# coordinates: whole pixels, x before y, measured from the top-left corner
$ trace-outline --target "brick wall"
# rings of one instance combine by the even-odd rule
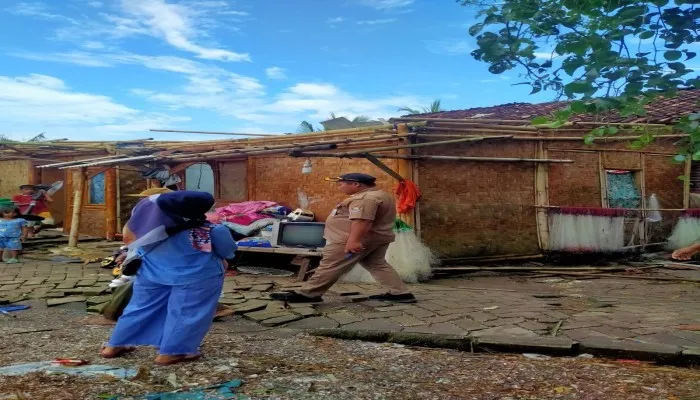
[[[396,181],[365,159],[312,158],[313,169],[311,174],[304,176],[301,172],[304,159],[281,156],[270,157],[257,157],[251,159],[252,166],[248,168],[249,173],[248,180],[250,200],[265,200],[274,201],[293,209],[301,207],[306,207],[315,213],[317,221],[324,221],[337,203],[343,199],[344,195],[337,190],[335,183],[325,181],[324,177],[331,177],[351,172],[359,172],[371,174],[377,177],[377,185],[386,191],[391,191]],[[393,169],[398,169],[396,160],[385,159],[384,162]]]

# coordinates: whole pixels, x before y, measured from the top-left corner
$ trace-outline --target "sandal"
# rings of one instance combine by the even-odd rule
[[[201,358],[201,353],[196,355],[180,355],[176,356],[160,355],[155,359],[155,364],[161,366],[167,366],[187,362],[195,361]],[[166,360],[159,360],[162,356]]]
[[[127,353],[135,351],[135,347],[112,347],[110,352],[105,350],[109,347],[107,345],[103,345],[100,351],[100,355],[104,358],[108,359],[117,358]]]

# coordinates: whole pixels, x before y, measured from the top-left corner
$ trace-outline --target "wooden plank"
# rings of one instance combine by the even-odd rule
[[[283,248],[285,247],[277,248],[249,247],[239,246],[237,251],[244,252],[276,254],[295,255],[304,256],[321,257],[323,253],[321,250],[298,248]]]
[[[546,207],[549,203],[547,188],[548,180],[548,168],[546,164],[538,163],[535,167],[535,200],[537,205]],[[536,208],[536,215],[537,230],[540,249],[545,250],[549,250],[549,235],[548,214],[546,208]],[[536,146],[536,153],[535,158],[544,159],[547,157],[543,142],[538,142]]]
[[[77,247],[79,234],[79,229],[82,207],[83,195],[85,184],[86,168],[83,167],[73,172],[73,180],[74,194],[73,209],[68,247]]]
[[[117,197],[117,187],[116,172],[115,168],[110,168],[105,171],[105,238],[108,240],[114,240],[118,229],[117,226],[117,204],[119,200]]]

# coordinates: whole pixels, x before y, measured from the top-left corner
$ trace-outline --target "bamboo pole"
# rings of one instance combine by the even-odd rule
[[[139,161],[152,160],[158,158],[154,153],[150,155],[127,157],[123,158],[114,160],[106,160],[87,163],[76,165],[72,165],[58,168],[61,169],[65,169],[82,168],[90,166],[102,165],[113,164],[117,164],[126,162]]]
[[[653,211],[665,211],[669,212],[673,211],[675,212],[682,211],[686,211],[686,208],[659,208],[655,209],[645,208],[625,208],[619,210],[632,211],[644,211],[648,212]],[[560,206],[546,205],[548,206],[540,205],[533,205],[533,207],[540,208],[549,208],[553,209],[566,208],[570,206]],[[594,208],[601,208],[599,207],[591,207]],[[602,208],[607,208],[606,206]]]
[[[605,171],[603,159],[603,155],[600,151],[598,154],[598,162],[599,176],[601,192],[601,207],[608,207],[607,184],[607,175]]]
[[[535,200],[537,205],[548,205],[549,202],[547,190],[548,176],[548,169],[546,164],[542,163],[538,163],[535,168]],[[549,228],[548,217],[546,209],[535,209],[536,217],[537,230],[540,248],[543,250],[549,250]],[[536,144],[536,150],[535,154],[537,159],[547,159],[547,154],[542,141]]]
[[[41,165],[37,166],[37,168],[54,168],[83,163],[87,162],[98,161],[108,159],[112,159],[121,157],[125,156],[120,154],[112,155],[101,157],[86,159],[63,162]]]
[[[413,160],[411,159],[403,158],[398,160],[398,175],[413,182]],[[415,230],[415,209],[407,214],[402,214],[398,217]],[[409,127],[404,123],[397,125],[397,132],[399,137],[408,138]],[[408,156],[412,155],[412,150],[416,147],[406,147],[398,149],[397,155]],[[410,145],[415,146],[415,143]]]
[[[548,147],[548,150],[561,152],[584,153],[611,152],[635,153],[658,156],[665,156],[674,157],[679,153],[650,152],[637,150],[621,149],[617,149],[599,148],[595,147],[590,149],[578,148],[564,148]]]
[[[692,166],[692,157],[687,157],[685,165],[685,173],[684,171],[685,179],[683,182],[683,204],[684,208],[689,208],[690,198],[690,181]]]
[[[452,161],[496,162],[522,162],[545,163],[573,163],[573,160],[547,159],[517,158],[478,157],[445,156],[429,155],[421,155],[405,156],[390,154],[371,154],[377,158],[399,159],[406,158],[416,160],[429,160]],[[316,153],[296,152],[289,155],[293,157],[346,158],[365,158],[366,153],[354,155],[347,155],[343,153]]]
[[[438,122],[433,122],[429,125],[425,125],[427,126],[423,129],[431,129],[435,127],[448,127],[452,126],[459,127],[482,128],[504,130],[520,130],[531,131],[535,132],[540,130],[536,126],[526,125],[521,126],[507,125],[497,125],[485,123],[476,123],[470,122],[466,123],[459,121],[448,122],[444,122],[436,121]]]
[[[186,133],[199,134],[222,135],[244,136],[257,137],[262,137],[279,136],[279,134],[261,134],[243,133],[223,132],[201,131],[177,130],[152,129],[151,129],[149,131],[153,132],[172,133]]]
[[[122,205],[121,200],[121,170],[119,166],[115,166],[116,194],[116,229],[117,229],[116,233],[121,233],[122,231],[121,209]]]
[[[517,129],[509,129],[503,130],[499,127],[485,128],[461,128],[447,127],[433,126],[429,126],[424,130],[433,131],[437,131],[460,132],[473,132],[496,133],[514,133],[531,134],[536,133],[529,130]]]
[[[585,137],[567,136],[513,136],[508,140],[537,141],[584,141]],[[603,137],[596,137],[593,143],[602,142],[627,141],[640,139],[640,136],[605,136]],[[655,139],[680,138],[684,138],[689,136],[685,134],[670,134],[668,135],[655,135]],[[431,137],[441,135],[445,136],[448,134],[432,134],[428,131],[433,127],[429,127],[427,130],[418,133],[419,137]],[[469,132],[479,133],[477,132],[485,132],[485,130],[473,129],[446,129],[449,131],[470,133]],[[499,130],[492,130],[493,132],[508,133],[515,133],[511,131],[504,132]],[[468,137],[465,135],[452,135],[455,137]],[[524,134],[533,134],[533,132],[520,132]],[[481,135],[484,137],[489,137],[487,136]]]
[[[344,157],[359,155],[383,151],[390,151],[404,149],[438,146],[443,145],[477,141],[493,139],[498,139],[509,138],[512,136],[493,136],[491,137],[477,137],[442,141],[428,142],[424,143],[382,147],[365,149],[353,152],[339,153]],[[408,157],[399,155],[399,158]]]
[[[105,170],[105,238],[108,240],[114,240],[117,230],[117,204],[119,200],[117,199],[116,178],[116,172],[115,167]]]
[[[72,181],[74,189],[74,197],[71,224],[68,247],[74,248],[78,245],[80,221],[81,217],[83,195],[85,184],[86,168],[83,167],[73,172],[73,177]]]
[[[487,123],[524,124],[532,126],[531,121],[527,120],[488,119],[476,118],[450,119],[452,118],[407,117],[391,118],[389,122],[403,121],[448,122],[459,122],[468,123],[473,121],[475,123]],[[577,125],[612,126],[642,126],[665,127],[670,126],[665,124],[645,123],[632,123],[584,122],[577,121],[575,122],[569,122],[566,124]]]

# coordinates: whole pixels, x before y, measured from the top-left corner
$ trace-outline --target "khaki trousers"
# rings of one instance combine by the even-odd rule
[[[392,266],[386,262],[385,257],[389,244],[367,245],[363,251],[348,258],[345,252],[345,244],[329,244],[324,247],[322,260],[312,276],[297,292],[303,295],[311,297],[320,297],[346,273],[349,272],[356,263],[361,262],[363,267],[367,270],[382,287],[388,289],[388,293],[397,295],[409,293],[407,288]]]

